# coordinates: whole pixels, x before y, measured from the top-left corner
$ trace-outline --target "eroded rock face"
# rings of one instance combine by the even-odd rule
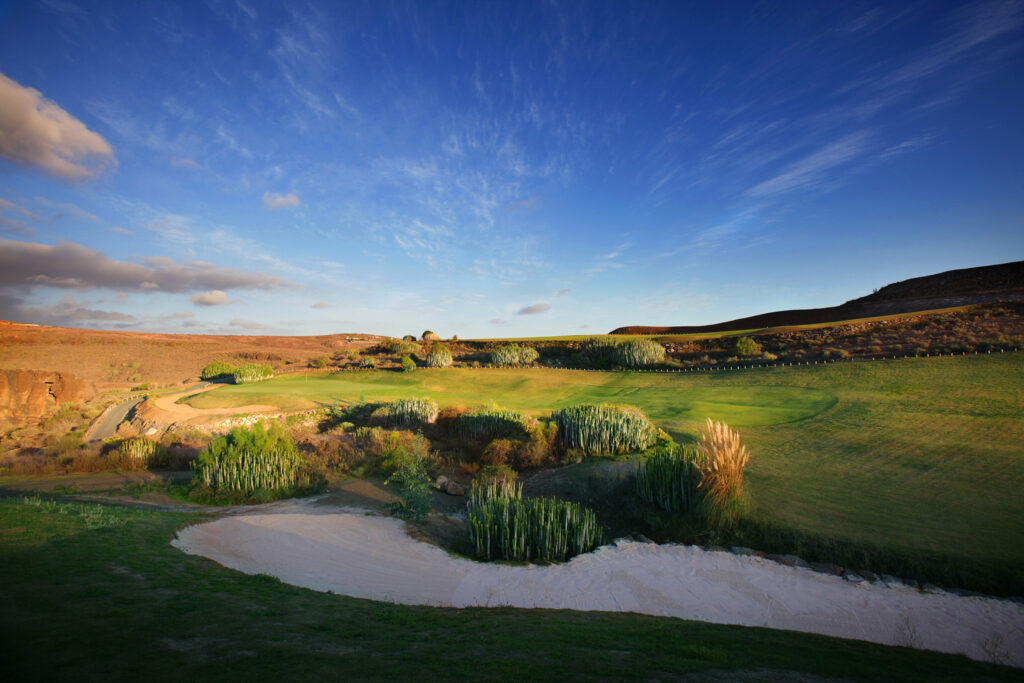
[[[70,373],[24,370],[0,370],[0,419],[20,419],[38,417],[45,415],[64,403],[79,403],[88,398],[89,390],[86,384]]]

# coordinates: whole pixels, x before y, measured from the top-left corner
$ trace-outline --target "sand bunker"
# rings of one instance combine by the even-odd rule
[[[990,598],[924,593],[908,587],[850,583],[839,578],[756,558],[677,545],[655,545],[622,540],[559,566],[517,567],[488,564],[452,557],[437,547],[409,538],[401,521],[356,510],[319,506],[313,501],[292,501],[258,513],[237,515],[186,528],[172,544],[185,552],[211,558],[224,566],[252,574],[271,574],[290,584],[349,596],[409,604],[452,607],[495,606],[631,612],[712,622],[793,630],[966,655],[974,659],[1024,667],[1024,604]]]

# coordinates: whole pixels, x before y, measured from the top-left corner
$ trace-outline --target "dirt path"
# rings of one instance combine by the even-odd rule
[[[183,529],[171,544],[188,553],[208,557],[228,567],[252,574],[266,573],[298,586],[376,600],[451,607],[496,606],[628,612],[799,631],[966,655],[974,659],[1024,667],[1024,605],[1008,600],[922,592],[903,585],[854,584],[837,577],[785,566],[759,558],[678,545],[656,545],[621,540],[561,565],[520,567],[475,562],[449,555],[443,549],[409,538],[402,522],[355,508],[340,508],[311,501],[293,501],[269,511],[231,516]]]
[[[276,406],[256,404],[232,408],[212,409],[198,409],[186,404],[175,403],[186,395],[193,395],[221,388],[223,384],[203,384],[178,393],[172,394],[149,400],[146,405],[150,409],[149,416],[162,422],[171,423],[180,423],[196,418],[201,418],[209,416],[230,415],[264,412],[273,412],[281,410]]]
[[[101,416],[90,428],[85,437],[85,441],[90,442],[100,441],[114,436],[119,425],[133,408],[144,401],[145,397],[139,397],[107,408]]]

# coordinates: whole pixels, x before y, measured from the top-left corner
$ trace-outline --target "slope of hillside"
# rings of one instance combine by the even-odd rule
[[[890,284],[869,295],[832,307],[778,311],[702,326],[645,326],[637,325],[617,328],[609,334],[686,334],[813,324],[914,312],[989,302],[1024,299],[1024,260],[1011,263],[949,271]]]
[[[176,383],[197,375],[207,363],[220,360],[234,363],[261,362],[277,366],[303,362],[312,357],[329,356],[339,351],[366,348],[383,338],[375,335],[357,334],[339,334],[301,337],[275,336],[190,335],[90,330],[38,326],[0,321],[0,369],[71,372],[82,380],[100,385],[120,385],[137,382]]]

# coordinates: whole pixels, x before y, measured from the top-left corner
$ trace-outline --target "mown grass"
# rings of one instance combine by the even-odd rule
[[[638,615],[514,609],[446,609],[402,606],[324,594],[285,585],[269,577],[245,575],[179,552],[168,544],[178,527],[205,519],[197,515],[112,508],[104,514],[119,519],[117,528],[87,528],[83,517],[12,499],[0,499],[0,644],[0,664],[5,680],[199,681],[320,680],[652,680],[708,671],[719,680],[758,676],[757,680],[788,679],[807,675],[856,681],[1020,681],[1020,672],[959,657],[791,632],[717,625]]]
[[[281,378],[251,387],[228,387],[194,397],[195,407],[238,406],[255,403],[276,403],[285,407],[306,407],[335,399],[350,400],[429,395],[443,405],[473,405],[492,400],[536,416],[575,402],[614,402],[637,406],[680,442],[692,442],[706,417],[724,421],[740,431],[752,454],[746,478],[758,513],[777,524],[803,532],[911,552],[937,553],[978,563],[1010,563],[1024,568],[1024,466],[1024,354],[981,355],[745,370],[704,374],[607,373],[528,369],[452,369],[412,373],[360,372],[313,378]]]

